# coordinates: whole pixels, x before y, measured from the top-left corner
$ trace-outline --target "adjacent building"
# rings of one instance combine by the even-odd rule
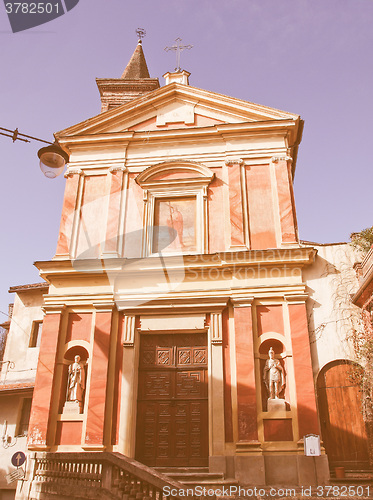
[[[0,500],[6,500],[14,498],[16,482],[6,477],[16,469],[12,464],[11,459],[15,452],[27,452],[27,439],[32,398],[38,359],[43,320],[43,296],[48,290],[47,283],[12,287],[9,291],[15,294],[14,304],[10,309],[10,318],[3,326],[8,330],[3,358],[0,367],[0,424],[1,428],[0,477]]]

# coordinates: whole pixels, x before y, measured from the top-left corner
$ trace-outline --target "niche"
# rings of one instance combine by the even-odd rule
[[[84,406],[86,387],[87,374],[88,354],[87,350],[83,347],[78,345],[79,346],[74,346],[67,350],[64,356],[60,401],[60,413],[67,416],[80,414],[84,412]]]
[[[260,361],[261,391],[262,399],[262,412],[285,411],[290,411],[287,377],[286,360],[286,349],[282,342],[276,339],[267,339],[259,347]]]

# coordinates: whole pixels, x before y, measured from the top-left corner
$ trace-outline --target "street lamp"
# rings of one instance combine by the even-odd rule
[[[12,130],[0,127],[0,130],[11,133],[7,134],[0,131],[0,135],[3,135],[12,138],[13,142],[20,140],[24,142],[30,142],[30,139],[48,144],[48,146],[41,148],[38,152],[38,156],[40,160],[40,167],[44,175],[48,178],[52,179],[61,174],[66,164],[69,160],[69,155],[58,145],[57,140],[53,143],[30,136],[25,134],[19,133],[18,128]]]
[[[65,151],[56,143],[49,146],[41,148],[38,152],[38,156],[40,160],[40,167],[45,176],[52,179],[56,177],[62,173],[65,166],[69,161],[69,157]]]

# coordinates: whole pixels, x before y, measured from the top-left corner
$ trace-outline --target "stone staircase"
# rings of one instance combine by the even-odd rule
[[[228,488],[231,486],[235,486],[239,483],[233,478],[225,478],[223,473],[217,473],[209,472],[209,467],[156,467],[155,470],[175,481],[179,482],[185,486],[190,488],[194,488],[198,486],[208,489],[218,489],[223,487]]]
[[[185,485],[175,479],[121,454],[110,452],[59,452],[55,453],[41,452],[33,452],[29,458],[25,478],[19,481],[15,500],[124,500],[167,500],[170,496],[170,491],[176,492],[172,495],[173,500],[200,500],[192,491],[184,495]],[[205,470],[199,470],[195,479],[197,484],[206,479]],[[214,480],[221,480],[221,475],[214,475]],[[189,473],[189,480],[193,478],[193,473]],[[209,499],[216,500],[214,493]]]

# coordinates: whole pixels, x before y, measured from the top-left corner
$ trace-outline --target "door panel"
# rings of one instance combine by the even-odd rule
[[[208,412],[207,389],[207,340],[205,334],[183,335],[178,334],[170,335],[145,335],[141,336],[140,353],[136,453],[137,460],[152,466],[204,466],[208,464]]]

